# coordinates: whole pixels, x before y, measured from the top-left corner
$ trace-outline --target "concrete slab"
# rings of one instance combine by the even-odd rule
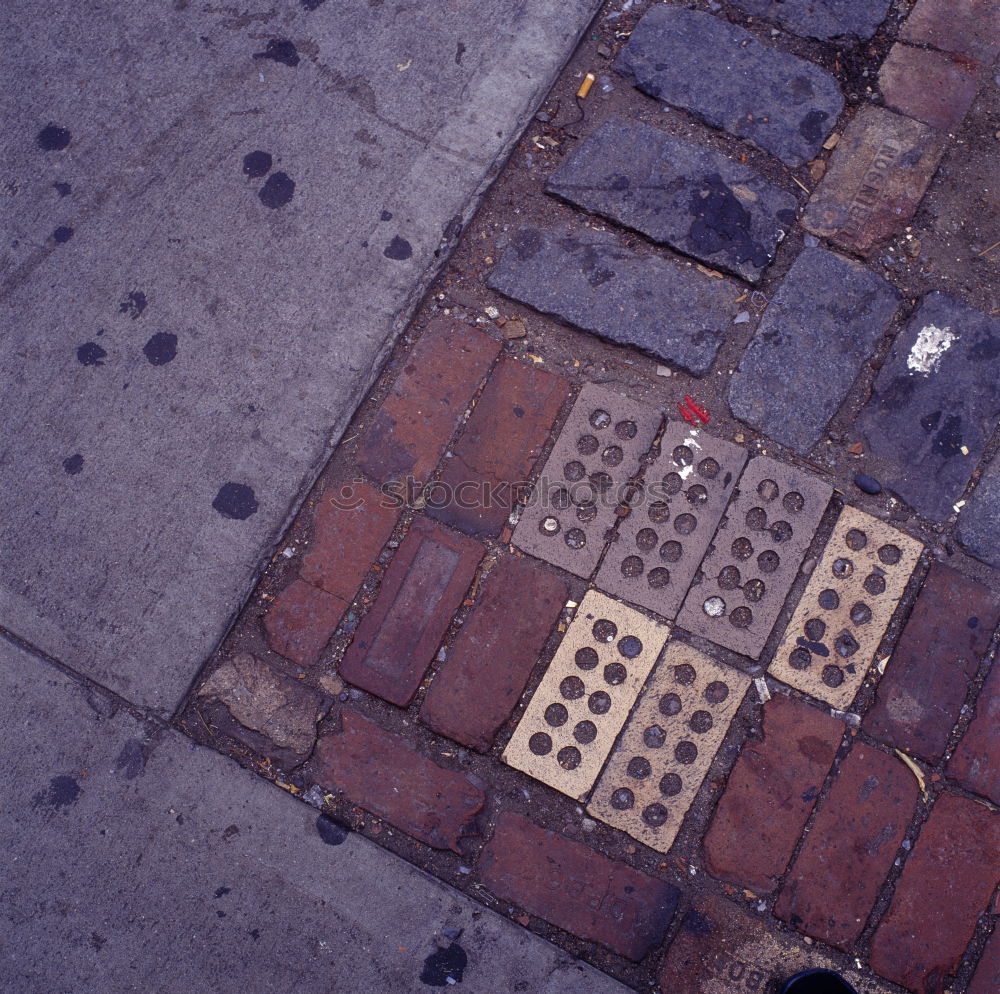
[[[6,236],[0,249],[0,382],[0,493],[6,511],[0,529],[0,624],[141,705],[171,710],[233,616],[282,524],[311,480],[509,148],[598,6],[597,1],[449,4],[446,17],[415,4],[386,7],[357,0],[248,12],[182,2],[94,14],[91,4],[22,0],[0,29],[6,53],[2,105]]]
[[[95,989],[110,994],[147,990],[176,994],[192,990],[312,993],[416,990],[460,981],[463,993],[524,989],[552,994],[628,994],[624,987],[333,822],[230,761],[161,726],[144,725],[114,703],[0,639],[0,691],[6,704],[0,724],[4,810],[0,833],[5,859],[0,895],[3,939],[0,943],[0,988],[11,991],[44,991],[56,994]]]

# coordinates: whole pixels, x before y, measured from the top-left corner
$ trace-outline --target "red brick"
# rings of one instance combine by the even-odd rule
[[[416,481],[425,482],[438,462],[477,388],[500,351],[500,343],[460,322],[439,318],[432,321],[406,360],[405,365],[359,446],[358,464],[363,471],[380,482],[412,476]]]
[[[421,709],[421,720],[436,731],[480,751],[488,751],[499,727],[511,714],[568,595],[567,585],[556,576],[536,566],[531,560],[507,557],[492,571],[483,586],[481,596],[461,630],[448,657],[429,690]]]
[[[974,99],[979,85],[975,69],[946,54],[896,43],[891,50],[880,71],[879,84],[887,105],[909,116],[941,130],[949,130],[961,121]]]
[[[504,358],[492,374],[451,457],[447,462],[439,485],[430,492],[429,499],[450,497],[447,503],[429,512],[438,519],[473,534],[496,536],[508,517],[518,494],[516,484],[524,482],[538,458],[568,391],[568,383],[563,377]]]
[[[346,601],[297,578],[279,593],[264,619],[267,641],[271,649],[303,666],[313,665],[328,642],[348,606]]]
[[[471,582],[485,549],[477,542],[418,517],[414,522],[385,574],[376,602],[360,624],[340,666],[340,675],[346,680],[399,706],[406,706],[416,691]]]
[[[789,873],[775,907],[775,914],[806,934],[844,950],[851,946],[863,929],[900,846],[914,812],[919,793],[913,774],[897,759],[859,742],[843,763],[813,823],[805,843]]]
[[[474,820],[485,804],[484,791],[470,776],[443,768],[420,754],[398,735],[389,732],[355,711],[346,708],[341,714],[342,732],[321,736],[309,768],[312,778],[323,787],[342,791],[346,799],[382,818],[431,847],[462,852],[462,839],[479,834]]]
[[[389,499],[365,482],[356,480],[330,488],[317,502],[312,539],[300,573],[303,579],[349,602],[353,599],[367,572],[389,538],[398,519],[400,507],[392,507]]]
[[[1000,989],[1000,926],[995,926],[968,988],[966,994],[996,994]]]
[[[978,697],[974,718],[958,744],[946,771],[969,790],[988,797],[1000,805],[1000,663],[994,662],[992,669]]]
[[[996,0],[918,0],[905,22],[900,35],[904,40],[966,55],[983,64],[992,64],[1000,52],[1000,2]]]
[[[494,835],[482,853],[479,864],[483,883],[497,896],[581,938],[598,942],[636,962],[661,943],[677,906],[679,892],[672,885],[603,856],[587,846],[541,828],[519,815],[505,811],[498,819]]]
[[[729,777],[728,784],[716,810],[704,842],[706,864],[712,875],[753,889],[761,894],[772,892],[785,869],[833,761],[843,734],[843,725],[823,711],[780,694],[773,697],[763,708],[762,731],[747,741]]]
[[[876,702],[864,719],[864,730],[870,734],[935,764],[941,757],[966,698],[969,681],[974,678],[990,644],[992,633],[1000,620],[1000,598],[984,586],[944,565],[933,565],[878,688]]]
[[[946,795],[940,797],[916,842],[912,856],[906,864],[891,903],[874,936],[870,960],[872,968],[882,976],[921,994],[940,994],[946,989],[975,930],[977,918],[985,910],[1000,879],[1000,815],[972,800]]]

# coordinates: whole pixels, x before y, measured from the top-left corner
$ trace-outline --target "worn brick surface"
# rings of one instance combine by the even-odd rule
[[[916,807],[919,791],[914,776],[901,761],[863,743],[857,743],[842,765],[812,825],[804,845],[789,872],[775,906],[775,914],[808,935],[845,950],[850,947],[862,931],[884,881],[891,868]]]
[[[907,41],[965,55],[985,65],[991,65],[1000,53],[1000,2],[996,0],[918,0],[902,26],[900,37]]]
[[[745,30],[706,13],[661,4],[653,7],[638,24],[613,67],[641,90],[657,99],[692,112],[711,124],[741,138],[747,138],[792,166],[813,158],[835,124],[844,102],[835,79],[811,63],[766,46]]]
[[[898,234],[909,224],[939,164],[945,143],[938,132],[919,122],[876,106],[865,106],[848,124],[832,156],[829,169],[810,200],[802,220],[806,229],[844,249],[867,256]]]
[[[968,988],[966,994],[996,994],[1000,989],[1000,927],[995,926]]]
[[[278,594],[264,618],[264,625],[268,644],[273,650],[303,666],[310,666],[315,663],[335,630],[348,605],[348,601],[297,578]]]
[[[446,462],[439,484],[427,493],[429,514],[446,523],[477,535],[497,535],[507,519],[520,490],[516,485],[526,480],[541,452],[561,405],[568,395],[569,383],[563,378],[505,357],[492,373],[460,438]]]
[[[963,547],[969,554],[1000,570],[1000,456],[995,455],[986,466],[968,503],[960,512],[958,524],[958,538]]]
[[[706,864],[713,875],[750,888],[761,894],[772,892],[785,869],[837,751],[843,732],[843,725],[827,713],[779,694],[764,705],[761,731],[746,742],[716,810],[704,842]]]
[[[366,482],[358,480],[332,487],[318,500],[315,511],[313,534],[300,574],[301,578],[349,602],[353,599],[365,575],[389,538],[399,517],[399,508],[391,506],[389,500]]]
[[[541,569],[530,560],[506,556],[488,576],[479,597],[428,692],[421,708],[421,720],[435,731],[481,751],[488,750],[501,724],[509,717],[520,698],[528,678],[569,594],[565,583],[549,571]]]
[[[677,620],[681,627],[753,658],[758,657],[772,629],[831,496],[832,488],[820,479],[763,456],[756,457],[746,467],[698,572],[700,579],[690,590]]]
[[[776,188],[752,168],[709,149],[701,148],[643,123],[614,118],[604,123],[547,182],[546,190],[593,212],[600,213],[720,269],[731,271],[754,283],[772,259],[777,245],[796,216],[797,198]]]
[[[679,893],[673,886],[606,857],[555,832],[543,830],[520,815],[505,811],[498,819],[494,835],[483,851],[479,864],[482,881],[494,894],[573,934],[600,943],[633,960],[639,960],[659,945],[676,910]]]
[[[442,768],[416,751],[401,737],[385,730],[355,711],[346,708],[341,714],[342,731],[321,736],[308,770],[315,782],[328,789],[342,791],[346,799],[387,820],[420,841],[432,847],[460,852],[463,838],[479,834],[474,820],[485,804],[484,790],[470,776]]]
[[[972,800],[949,795],[941,796],[919,835],[894,892],[893,900],[873,937],[870,961],[873,969],[882,976],[921,994],[943,994],[974,932],[978,916],[986,910],[993,891],[1000,880],[1000,814]]]
[[[989,675],[977,699],[975,716],[956,748],[947,769],[948,774],[956,778],[963,786],[1000,804],[1000,664],[994,661]]]
[[[365,473],[380,482],[412,476],[418,482],[425,482],[438,462],[478,386],[501,350],[500,343],[460,322],[437,317],[430,324],[405,361],[405,365],[359,445],[358,464]]]
[[[1000,597],[981,584],[944,565],[934,563],[878,686],[876,703],[865,716],[864,729],[870,734],[934,764],[940,759],[967,695],[968,686],[989,648],[992,634],[1000,619]]]
[[[484,550],[478,542],[452,532],[419,517],[414,522],[385,574],[375,603],[361,622],[338,670],[344,679],[399,706],[406,706],[414,694],[471,582]]]
[[[809,0],[732,0],[732,5],[748,13],[774,21],[793,33],[822,40],[852,37],[862,39],[870,38],[885,18],[891,4],[891,0]]]
[[[874,350],[898,308],[899,293],[876,274],[840,256],[820,248],[806,249],[800,254],[776,292],[730,383],[729,400],[733,415],[804,455],[821,437],[825,427],[842,402],[865,361]]]
[[[947,54],[896,43],[879,71],[879,85],[887,105],[900,112],[943,131],[954,128],[964,117],[977,93],[979,83],[976,69]]]

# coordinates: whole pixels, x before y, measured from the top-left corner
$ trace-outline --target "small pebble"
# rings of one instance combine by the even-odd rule
[[[876,495],[882,492],[882,486],[877,480],[870,476],[859,473],[854,476],[854,484],[864,492],[870,495]]]
[[[749,311],[740,311],[734,319],[734,323],[737,324],[749,323],[750,319],[750,315]]]
[[[610,59],[612,56],[611,50],[606,46],[602,44],[597,46],[597,54],[603,58]]]
[[[588,818],[584,818],[581,823],[582,828],[585,832],[589,832],[593,831],[596,827],[596,822],[593,820]]]
[[[550,115],[544,112],[538,112],[535,116],[536,120],[542,123],[549,123],[551,119]]]
[[[815,236],[807,233],[804,237],[804,243],[806,247],[813,248],[818,247],[819,243],[819,239]]]

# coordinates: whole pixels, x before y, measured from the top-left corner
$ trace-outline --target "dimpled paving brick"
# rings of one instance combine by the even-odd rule
[[[668,636],[670,627],[656,622],[597,591],[588,592],[503,754],[503,761],[577,800],[590,790]]]
[[[583,578],[591,577],[605,544],[605,535],[614,523],[616,503],[625,497],[628,482],[640,470],[640,457],[649,449],[662,421],[662,412],[590,383],[584,387],[542,471],[531,498],[521,516],[513,540],[519,548]]]
[[[608,764],[597,783],[588,810],[591,815],[623,831],[652,848],[668,852],[712,762],[751,680],[739,670],[724,667],[688,645],[673,641],[648,682]]]
[[[855,508],[845,507],[770,665],[770,672],[777,678],[842,710],[850,706],[861,684],[923,548],[921,543]]]
[[[833,489],[819,478],[784,465],[768,457],[759,455],[746,467],[699,570],[701,581],[691,588],[677,620],[681,627],[752,658],[758,657],[772,629],[831,496]]]
[[[599,587],[669,618],[675,617],[747,458],[747,450],[680,422],[670,422],[661,441],[661,458],[647,469],[644,485],[628,516],[622,522],[595,581]]]

